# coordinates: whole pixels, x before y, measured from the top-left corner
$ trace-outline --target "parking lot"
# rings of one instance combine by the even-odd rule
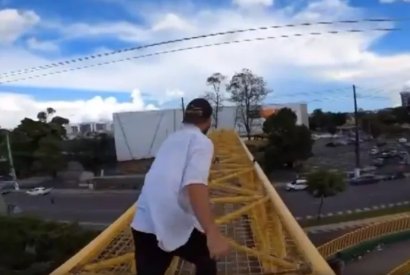
[[[328,147],[325,145],[335,139],[327,138],[329,139],[320,139],[316,140],[312,151],[314,155],[304,163],[304,167],[308,170],[313,167],[318,167],[332,169],[336,169],[343,172],[353,171],[355,167],[355,145],[353,144],[343,145],[335,147]],[[360,143],[360,161],[361,167],[368,167],[374,165],[372,157],[370,153],[371,149],[376,145],[376,141],[365,141]],[[395,173],[400,165],[398,159],[391,159],[386,161],[386,164],[376,170],[375,174],[384,174]],[[386,145],[380,148],[380,150],[390,150],[403,151],[405,148],[394,140],[388,140]],[[404,172],[410,172],[410,166],[406,165],[404,168]]]

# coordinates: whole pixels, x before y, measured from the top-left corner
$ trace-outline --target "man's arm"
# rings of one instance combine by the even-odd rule
[[[183,183],[185,189],[189,197],[193,212],[206,234],[218,230],[211,209],[209,192],[207,184],[208,184],[208,180],[211,163],[213,156],[213,146],[212,142],[208,140],[209,142],[199,143],[193,146],[189,161],[186,168]]]
[[[216,225],[214,217],[211,210],[210,200],[208,187],[206,185],[193,183],[187,186],[187,190],[192,208],[195,215],[205,232],[205,234],[209,234],[218,229],[217,225]]]

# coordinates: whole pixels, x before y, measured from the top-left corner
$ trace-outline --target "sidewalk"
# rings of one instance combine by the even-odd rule
[[[383,216],[365,219],[359,220],[340,223],[317,226],[316,226],[304,228],[305,231],[309,233],[319,233],[333,231],[350,228],[352,229],[366,226],[372,224],[385,221],[396,219],[404,217],[410,217],[410,213],[408,211],[407,213],[403,213]]]

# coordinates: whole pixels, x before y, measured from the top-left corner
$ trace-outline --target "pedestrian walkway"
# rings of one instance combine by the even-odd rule
[[[398,266],[410,258],[410,240],[401,242],[388,245],[382,247],[380,251],[377,249],[368,253],[358,260],[346,263],[344,274],[353,275],[385,275]]]
[[[316,234],[326,232],[334,231],[351,228],[353,231],[353,229],[369,225],[375,223],[381,222],[393,219],[400,218],[405,216],[409,216],[410,215],[409,211],[405,213],[390,215],[388,215],[371,218],[365,219],[346,222],[341,223],[337,223],[324,225],[305,228],[305,232],[306,231],[312,234]]]

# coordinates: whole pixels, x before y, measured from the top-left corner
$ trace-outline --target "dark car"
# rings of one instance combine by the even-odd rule
[[[1,195],[5,195],[10,193],[14,191],[15,189],[15,187],[14,182],[9,182],[1,183],[0,181],[0,193]]]
[[[359,185],[374,184],[378,182],[379,182],[379,178],[376,178],[375,175],[371,175],[371,174],[369,175],[364,175],[358,178],[354,178],[350,180],[349,181],[350,185]]]
[[[0,182],[3,181],[12,181],[13,179],[14,178],[10,175],[4,174],[6,175],[0,175]]]

